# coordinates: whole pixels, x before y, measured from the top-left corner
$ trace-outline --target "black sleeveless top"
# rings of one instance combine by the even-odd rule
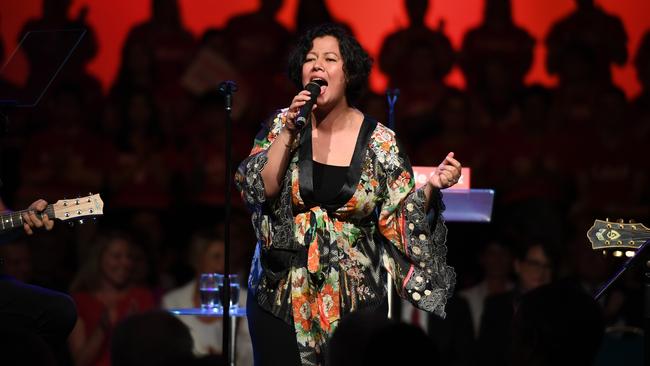
[[[301,132],[299,154],[299,166],[300,194],[307,207],[319,206],[326,211],[334,211],[343,206],[353,195],[360,180],[363,166],[363,161],[371,134],[377,126],[377,121],[365,115],[363,120],[356,142],[350,166],[344,167],[330,166],[313,161],[311,134],[311,122]],[[316,193],[316,179],[320,180],[318,190],[322,193]],[[325,194],[321,191],[325,189]],[[317,172],[320,168],[321,172]]]
[[[313,177],[314,187],[313,198],[314,202],[322,206],[331,204],[335,205],[338,203],[336,199],[347,178],[348,166],[336,166],[323,164],[313,160]]]

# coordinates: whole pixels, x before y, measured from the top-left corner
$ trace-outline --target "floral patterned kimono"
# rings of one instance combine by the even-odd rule
[[[434,215],[433,228],[427,218],[424,192],[415,189],[411,166],[403,151],[398,146],[393,131],[365,116],[345,182],[334,204],[319,205],[312,202],[313,192],[311,125],[301,132],[299,147],[292,154],[278,197],[271,200],[266,199],[261,172],[267,161],[266,151],[278,135],[286,120],[285,109],[274,115],[257,136],[250,156],[242,162],[235,177],[237,186],[252,212],[252,219],[258,242],[253,260],[249,288],[254,290],[259,305],[295,328],[297,344],[303,366],[322,364],[329,337],[335,330],[341,317],[352,311],[379,306],[386,299],[386,273],[391,275],[398,293],[419,308],[444,317],[446,300],[452,295],[456,274],[446,263],[446,228],[442,220],[443,205],[440,192],[435,191],[430,203]]]

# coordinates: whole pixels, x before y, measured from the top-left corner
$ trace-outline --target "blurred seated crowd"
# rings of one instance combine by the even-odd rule
[[[635,347],[642,325],[643,269],[631,268],[597,304],[588,298],[623,261],[594,252],[585,236],[594,219],[621,218],[650,223],[650,162],[641,151],[650,138],[650,31],[645,34],[633,56],[628,53],[628,39],[622,19],[602,9],[594,0],[576,0],[575,10],[553,24],[544,40],[535,40],[523,25],[514,23],[510,0],[485,0],[482,23],[466,32],[460,50],[452,47],[442,21],[435,29],[425,23],[425,14],[436,11],[428,0],[405,0],[409,24],[386,37],[374,65],[388,77],[389,88],[400,89],[394,127],[413,165],[430,165],[451,150],[472,170],[472,186],[496,190],[495,210],[490,224],[449,223],[449,261],[458,273],[457,293],[448,303],[447,319],[434,318],[395,298],[392,315],[410,326],[371,321],[373,328],[354,327],[354,322],[369,323],[361,315],[342,328],[331,358],[331,364],[381,365],[392,359],[386,353],[359,354],[356,363],[345,357],[346,340],[366,335],[369,349],[385,350],[391,333],[420,341],[399,347],[430,351],[430,357],[413,361],[423,365],[580,365],[603,364],[625,356],[631,365],[643,349]],[[287,52],[296,36],[314,24],[339,21],[331,15],[324,0],[299,0],[294,32],[275,20],[283,0],[261,0],[258,10],[232,17],[223,27],[208,29],[198,38],[184,26],[178,0],[151,0],[151,18],[131,29],[123,45],[119,73],[105,94],[98,80],[85,70],[100,46],[83,10],[77,18],[68,17],[71,0],[43,0],[43,15],[26,23],[20,36],[34,30],[86,27],[87,33],[36,109],[9,111],[10,120],[0,146],[1,197],[7,208],[22,209],[39,197],[50,201],[99,192],[105,203],[104,215],[94,224],[68,227],[59,223],[50,233],[21,239],[0,248],[1,272],[18,280],[68,292],[77,304],[79,320],[69,339],[69,365],[133,365],[171,365],[175,358],[159,359],[139,334],[150,336],[182,364],[220,364],[221,358],[199,360],[190,355],[221,355],[220,319],[172,316],[154,309],[198,306],[197,276],[203,272],[223,272],[226,113],[223,98],[216,90],[220,81],[230,79],[238,83],[233,110],[233,160],[235,165],[247,155],[261,121],[276,109],[287,106],[296,91],[285,74]],[[247,213],[236,195],[231,222],[232,268],[245,279],[255,240]],[[24,50],[31,72],[24,87],[0,79],[1,95],[33,95],[41,86],[37,69],[63,49],[54,35],[49,42]],[[546,70],[559,81],[554,87],[526,83],[536,41],[546,43]],[[632,100],[612,81],[611,68],[633,63],[642,89]],[[387,121],[386,97],[367,90],[357,108],[381,121]],[[253,365],[245,319],[239,319],[237,341],[237,365]],[[560,361],[572,338],[584,337],[584,355]],[[467,82],[462,90],[446,84],[448,74],[457,66]],[[571,333],[572,326],[591,329],[589,334]],[[9,54],[0,43],[0,62]],[[149,358],[134,358],[136,348]],[[636,353],[621,353],[631,345]],[[559,308],[553,298],[567,305]]]

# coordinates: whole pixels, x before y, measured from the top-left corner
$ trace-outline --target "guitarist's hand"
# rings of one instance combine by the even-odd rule
[[[28,213],[24,213],[22,216],[24,223],[24,228],[25,232],[29,235],[33,235],[33,228],[40,228],[44,227],[47,231],[51,230],[54,224],[54,221],[49,219],[46,213],[43,213],[41,218],[37,217],[36,213],[42,212],[47,208],[47,203],[44,199],[39,199],[33,203],[29,206]]]

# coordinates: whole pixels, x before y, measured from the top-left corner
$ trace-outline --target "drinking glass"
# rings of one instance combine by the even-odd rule
[[[235,309],[239,306],[240,287],[239,276],[236,274],[229,275],[230,287],[230,300],[229,304],[230,308]],[[220,292],[219,292],[222,297],[221,301],[224,302],[225,292],[223,289],[224,283],[222,282],[220,286]]]
[[[221,306],[220,290],[223,286],[223,275],[216,273],[203,273],[200,278],[200,284],[199,289],[200,294],[201,308],[205,310],[218,310]]]

